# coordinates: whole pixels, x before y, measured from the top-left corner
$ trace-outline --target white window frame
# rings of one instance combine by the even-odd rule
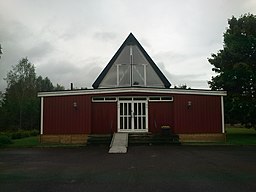
[[[170,102],[171,101],[172,103],[173,99],[173,96],[149,96],[148,99],[149,102]],[[171,99],[164,99],[165,97],[169,97]],[[158,99],[153,99],[153,98],[157,98]]]
[[[92,102],[117,102],[117,97],[92,97]]]

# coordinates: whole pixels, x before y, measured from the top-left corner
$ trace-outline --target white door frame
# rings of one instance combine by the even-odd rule
[[[148,102],[147,98],[140,99],[140,97],[130,97],[132,98],[127,98],[123,100],[121,99],[118,100],[118,113],[117,111],[118,117],[118,132],[148,132]]]

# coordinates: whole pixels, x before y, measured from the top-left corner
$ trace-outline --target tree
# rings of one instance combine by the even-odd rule
[[[176,86],[175,84],[174,88],[177,89],[192,89],[185,84],[181,85]]]
[[[256,126],[256,93],[255,95],[256,87],[256,16],[251,14],[246,14],[237,19],[234,16],[228,20],[228,27],[224,35],[224,42],[223,49],[216,54],[212,54],[208,61],[214,66],[212,70],[218,74],[209,81],[210,88],[213,90],[225,90],[229,93],[225,100],[225,114],[227,123],[241,123],[248,127]]]
[[[54,88],[55,91],[60,91],[65,90],[65,87],[59,84],[57,84]]]
[[[11,70],[7,73],[7,77],[4,79],[7,81],[7,85],[6,92],[0,95],[0,127],[6,129],[34,129],[39,127],[40,115],[40,100],[37,96],[38,91],[50,91],[61,90],[65,88],[58,84],[55,88],[52,83],[48,77],[44,78],[40,76],[38,78],[36,75],[35,68],[33,64],[29,62],[27,58],[22,58],[16,66],[13,66]]]
[[[36,102],[36,96],[37,92],[36,87],[36,76],[35,69],[34,65],[29,62],[27,58],[24,58],[20,60],[18,65],[12,67],[12,70],[8,72],[7,76],[5,80],[7,81],[7,86],[5,98],[5,103],[12,118],[14,123],[18,121],[19,129],[27,127],[27,123],[30,122],[30,126],[34,125],[33,119],[35,112],[31,104],[32,102]]]
[[[41,92],[46,91],[53,91],[54,89],[54,87],[52,83],[48,77],[47,77],[43,79],[42,76],[39,76],[36,81],[37,86],[37,90]]]
[[[0,45],[0,60],[1,58],[2,53],[3,55],[1,44]]]

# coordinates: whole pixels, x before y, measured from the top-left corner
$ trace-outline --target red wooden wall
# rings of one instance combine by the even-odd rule
[[[117,102],[92,102],[91,99],[93,95],[79,95],[75,96],[60,96],[44,97],[43,125],[44,127],[43,134],[109,134],[117,131]],[[174,133],[221,133],[222,129],[221,117],[221,98],[220,96],[173,94],[167,94],[173,96],[173,101],[155,102],[148,102],[148,121],[149,131],[153,133],[159,133],[162,125],[169,125]],[[128,95],[124,93],[120,94],[121,93],[113,95],[107,94],[99,96],[121,96]],[[139,95],[147,96],[146,92],[138,94]],[[77,108],[74,108],[73,103],[77,102]],[[190,100],[191,106],[187,107]],[[132,92],[127,94],[133,96]],[[158,95],[157,93],[149,95]]]
[[[175,129],[176,133],[221,133],[222,129],[221,112],[221,96],[193,95],[175,95],[174,99]],[[192,106],[188,107],[188,104],[189,100]]]
[[[44,103],[43,120],[44,118],[43,124],[44,128],[43,133],[46,134],[82,134],[90,132],[91,122],[91,97],[84,95],[79,96],[68,96],[48,97],[44,97]],[[73,104],[75,101],[77,104],[77,108],[74,108]]]
[[[160,133],[161,131],[161,126],[166,125],[170,126],[173,132],[174,130],[174,119],[173,102],[167,101],[169,102],[149,102],[148,106],[149,126],[149,132],[156,133]]]
[[[93,103],[92,104],[92,126],[91,133],[94,134],[111,134],[115,132],[117,132],[117,102],[95,102]]]

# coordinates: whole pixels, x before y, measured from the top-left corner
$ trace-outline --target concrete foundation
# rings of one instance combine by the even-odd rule
[[[69,135],[40,135],[40,142],[43,143],[53,143],[70,144],[85,144],[87,143],[88,135],[86,134],[73,134]]]

